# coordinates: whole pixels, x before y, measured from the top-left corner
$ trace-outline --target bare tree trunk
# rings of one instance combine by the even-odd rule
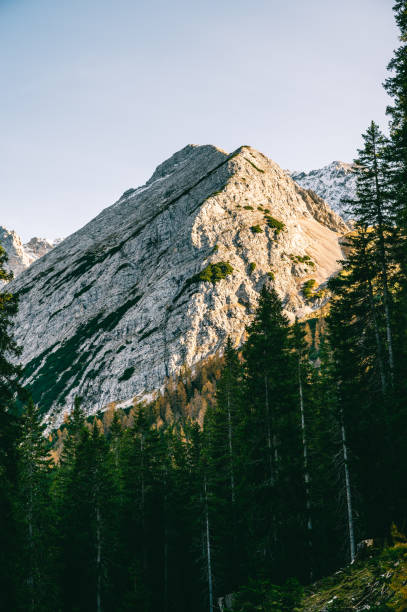
[[[209,612],[214,612],[213,591],[212,564],[211,557],[210,533],[209,512],[208,506],[207,487],[206,474],[204,480],[205,507],[205,520],[206,542],[207,573],[208,575],[208,586],[209,608]]]
[[[275,478],[273,462],[273,456],[277,450],[274,447],[271,428],[271,411],[269,403],[269,397],[268,382],[267,375],[264,376],[265,394],[266,416],[267,439],[268,455],[269,461],[270,485],[273,486],[275,481]],[[274,455],[274,460],[277,458]]]
[[[305,416],[303,394],[303,388],[301,372],[301,362],[299,357],[298,360],[298,380],[300,404],[301,424],[302,437],[303,455],[304,477],[306,501],[307,520],[308,542],[309,551],[312,552],[312,537],[313,531],[311,511],[310,479],[308,456],[308,449],[306,431]],[[310,571],[310,579],[313,580],[313,570],[311,562]]]
[[[230,399],[230,391],[228,388],[227,399],[227,407],[228,429],[229,456],[230,464],[230,478],[231,494],[232,504],[236,503],[235,502],[235,492],[234,469],[233,454],[232,425]]]
[[[144,465],[144,435],[145,434],[141,433],[140,440],[140,452],[141,456],[140,459],[140,463],[141,471],[140,469],[141,477],[141,518],[143,538],[142,546],[143,552],[143,567],[145,571],[147,565],[146,550],[144,534],[145,536],[145,488]]]
[[[348,460],[348,451],[346,433],[343,411],[342,406],[340,410],[341,428],[341,433],[342,451],[344,467],[345,477],[346,503],[347,503],[347,516],[350,557],[351,563],[354,561],[356,552],[355,546],[354,527],[352,503],[352,498],[349,467]]]
[[[167,512],[167,471],[165,468],[164,473],[164,520],[165,524],[164,529],[164,612],[167,612],[168,608],[168,535]]]
[[[101,597],[101,581],[102,577],[101,566],[101,552],[102,548],[101,535],[101,520],[99,502],[97,499],[96,512],[96,540],[97,554],[96,558],[97,580],[97,593],[96,602],[97,612],[102,612]]]
[[[33,455],[31,451],[30,455],[29,480],[28,511],[28,535],[29,557],[29,573],[27,581],[29,587],[31,604],[31,610],[35,612],[34,579],[34,551],[33,528]]]

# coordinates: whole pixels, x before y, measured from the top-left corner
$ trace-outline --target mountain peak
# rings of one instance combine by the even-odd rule
[[[332,207],[334,211],[347,220],[349,217],[346,211],[347,204],[342,203],[342,199],[350,199],[354,197],[356,188],[355,164],[351,164],[336,160],[319,169],[312,170],[308,172],[303,171],[301,172],[295,171],[288,174],[302,187],[316,193],[321,197]]]
[[[289,317],[306,316],[319,308],[326,300],[325,281],[338,270],[338,260],[342,258],[340,238],[348,227],[319,197],[301,188],[274,162],[251,147],[243,146],[229,154],[212,145],[188,145],[160,164],[144,186],[129,191],[85,226],[56,247],[13,281],[12,290],[20,292],[20,308],[16,325],[17,340],[24,348],[25,380],[32,385],[33,398],[47,411],[56,408],[60,415],[76,394],[84,396],[89,410],[105,407],[111,401],[129,401],[161,387],[166,377],[178,373],[185,364],[191,367],[222,349],[228,335],[237,346],[243,341],[263,285],[270,282],[279,294]],[[301,286],[312,277],[318,290],[310,300],[304,296]],[[44,383],[54,379],[54,385]]]

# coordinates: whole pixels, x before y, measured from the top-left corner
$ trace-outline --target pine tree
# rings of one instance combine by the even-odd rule
[[[311,377],[311,372],[306,341],[305,340],[306,333],[301,327],[296,318],[292,333],[293,337],[292,339],[296,362],[297,362],[297,380],[298,396],[299,414],[301,425],[301,431],[303,458],[303,469],[306,507],[306,527],[308,534],[309,562],[309,575],[311,581],[313,579],[314,573],[312,556],[313,544],[313,526],[312,515],[311,486],[308,425],[305,410],[305,403],[309,396]]]
[[[245,407],[243,403],[243,367],[229,338],[226,344],[223,369],[217,385],[216,405],[208,407],[204,423],[204,436],[207,488],[211,493],[210,506],[212,514],[217,518],[213,525],[213,540],[217,552],[214,566],[217,579],[217,589],[220,594],[232,592],[239,585],[245,563],[245,540],[244,535],[245,531],[242,519],[242,459],[241,452],[245,418]]]
[[[396,382],[392,414],[392,445],[394,452],[394,466],[397,476],[394,480],[394,489],[397,495],[397,502],[394,512],[396,521],[401,522],[406,520],[407,490],[406,480],[402,478],[407,468],[407,454],[405,442],[405,432],[407,428],[407,383],[405,373],[407,369],[407,4],[406,0],[397,0],[394,5],[395,18],[400,34],[400,45],[396,50],[388,66],[391,75],[385,82],[385,89],[392,99],[392,104],[388,106],[387,113],[390,118],[390,140],[388,148],[388,158],[391,169],[390,180],[390,194],[394,209],[398,231],[398,238],[394,249],[395,259],[398,265],[398,271],[396,287],[398,291],[397,300],[394,306],[395,316],[395,339],[397,359],[396,368]]]
[[[391,385],[394,383],[394,351],[392,309],[393,298],[390,289],[394,267],[392,256],[394,241],[398,239],[395,223],[396,219],[394,208],[391,200],[389,183],[390,177],[390,168],[387,157],[387,150],[388,142],[373,120],[363,137],[364,147],[358,151],[358,157],[355,161],[356,169],[356,198],[348,201],[350,214],[357,220],[357,231],[359,227],[365,232],[369,231],[370,250],[372,251],[380,272],[376,284],[376,292],[381,294],[384,314],[386,337],[386,353]]]
[[[41,421],[40,409],[30,400],[23,410],[20,438],[18,448],[18,481],[17,514],[19,521],[19,551],[21,572],[20,577],[22,587],[19,591],[21,609],[36,611],[55,609],[56,602],[55,581],[56,577],[53,573],[53,555],[51,543],[52,533],[51,528],[53,520],[52,509],[49,500],[49,495],[52,460],[50,456],[47,442],[44,434],[46,426]]]
[[[245,399],[248,409],[246,438],[248,453],[246,460],[248,473],[246,477],[250,485],[249,522],[254,548],[251,552],[252,562],[275,572],[276,577],[286,576],[293,571],[293,558],[303,569],[304,537],[303,509],[305,505],[302,472],[301,432],[298,420],[296,396],[296,367],[289,340],[289,323],[282,311],[282,305],[275,291],[264,287],[260,295],[259,304],[252,323],[248,329],[248,338],[244,350],[246,373],[246,392]],[[286,513],[289,505],[291,513]]]
[[[17,454],[16,444],[18,437],[19,422],[14,409],[13,401],[21,390],[19,378],[22,369],[13,362],[19,356],[20,350],[13,338],[13,317],[17,314],[18,302],[17,296],[10,293],[6,285],[0,293],[0,548],[2,552],[0,559],[0,591],[2,595],[2,602],[6,609],[14,609],[16,605],[14,588],[16,523],[13,513],[13,501],[15,493],[16,480]],[[12,274],[5,271],[5,264],[8,259],[4,250],[0,245],[0,282],[11,280]]]
[[[392,167],[391,180],[393,202],[397,213],[397,222],[399,227],[403,229],[403,243],[406,239],[407,221],[407,4],[406,0],[396,0],[394,7],[395,19],[400,31],[400,44],[388,66],[391,76],[386,80],[384,85],[387,92],[393,100],[393,104],[387,107],[387,113],[390,118],[390,141],[388,149],[388,155]],[[405,263],[405,257],[402,262]]]

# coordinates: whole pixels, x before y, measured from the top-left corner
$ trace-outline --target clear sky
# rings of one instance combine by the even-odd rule
[[[244,143],[259,149],[287,169],[315,169],[336,159],[350,161],[360,143],[360,136],[372,118],[384,126],[387,98],[381,84],[386,76],[386,66],[398,41],[390,0],[55,0],[0,0],[0,224],[17,231],[26,240],[35,235],[51,237],[65,236],[73,232],[114,201],[128,188],[138,186],[150,177],[156,165],[187,144],[215,144],[230,152]]]

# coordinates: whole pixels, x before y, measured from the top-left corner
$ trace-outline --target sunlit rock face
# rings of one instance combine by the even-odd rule
[[[304,281],[315,278],[317,289],[338,269],[342,255],[339,240],[348,227],[321,198],[302,189],[276,163],[246,145],[230,155],[212,145],[200,146],[188,145],[159,166],[145,186],[126,191],[119,200],[35,262],[12,283],[11,290],[20,292],[20,308],[15,328],[18,342],[22,345],[26,380],[32,384],[33,396],[46,412],[52,409],[60,414],[71,406],[75,395],[81,395],[88,410],[103,409],[110,401],[125,401],[160,388],[167,377],[178,372],[184,363],[191,366],[222,349],[228,335],[237,346],[244,340],[246,327],[256,307],[260,290],[265,283],[276,288],[289,318],[305,316],[318,309],[327,298],[306,301],[302,292]]]
[[[43,238],[34,237],[26,244],[22,243],[21,239],[15,231],[9,230],[0,225],[0,245],[5,249],[8,259],[6,266],[7,270],[12,272],[15,278],[39,258],[51,250],[60,240],[53,241]]]

